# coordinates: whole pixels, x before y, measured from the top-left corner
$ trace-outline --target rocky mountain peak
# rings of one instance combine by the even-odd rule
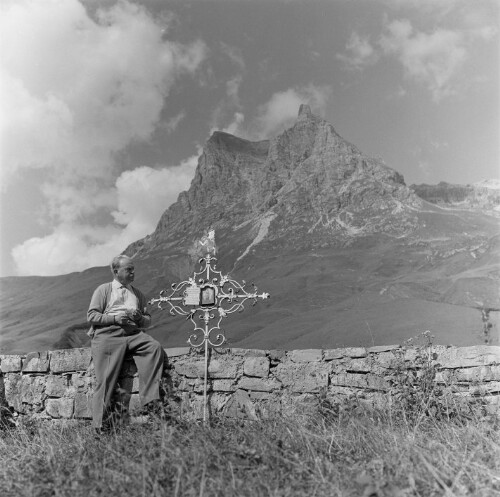
[[[299,108],[298,119],[303,119],[312,118],[313,116],[310,106],[306,104],[301,104]]]
[[[205,146],[190,188],[163,215],[155,232],[149,237],[134,244],[126,252],[149,251],[148,247],[157,247],[179,230],[197,233],[209,226],[231,230],[243,225],[250,227],[249,236],[253,236],[265,225],[266,229],[260,236],[265,239],[297,244],[332,244],[349,242],[353,239],[379,231],[400,236],[415,227],[414,209],[420,205],[420,200],[405,184],[401,175],[378,160],[368,157],[340,136],[329,122],[313,114],[309,106],[304,104],[300,106],[297,120],[293,126],[272,139],[254,142],[223,132],[214,132]]]

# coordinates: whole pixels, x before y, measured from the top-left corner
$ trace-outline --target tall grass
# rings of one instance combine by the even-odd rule
[[[147,423],[119,426],[108,434],[96,437],[90,426],[80,423],[64,425],[24,418],[15,427],[7,422],[0,431],[0,497],[97,496],[240,496],[417,497],[450,496],[500,497],[500,423],[498,415],[489,409],[485,398],[470,402],[454,395],[453,385],[441,385],[435,381],[439,366],[432,351],[432,336],[427,332],[411,343],[413,358],[407,361],[405,346],[394,365],[388,406],[377,408],[356,397],[340,400],[324,392],[312,402],[300,406],[288,415],[278,414],[254,421],[213,416],[208,424],[175,417],[152,416]]]
[[[168,496],[379,496],[500,496],[500,438],[497,426],[480,418],[459,423],[428,418],[415,424],[393,414],[353,402],[339,408],[320,405],[304,414],[254,421],[214,418],[207,425],[197,422],[151,420],[145,424],[133,424],[96,438],[90,427],[80,424],[66,426],[28,421],[0,433],[0,495],[5,496]]]

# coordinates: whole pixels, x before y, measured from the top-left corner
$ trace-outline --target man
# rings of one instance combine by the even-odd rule
[[[139,374],[139,390],[142,406],[151,406],[157,404],[160,397],[159,391],[164,361],[164,350],[158,342],[142,331],[151,324],[151,317],[147,312],[145,295],[130,284],[134,281],[135,269],[132,261],[128,256],[120,255],[112,259],[111,266],[113,281],[99,286],[93,294],[86,318],[91,325],[89,332],[91,339],[91,352],[94,364],[96,380],[92,403],[93,425],[97,432],[102,429],[104,413],[109,407],[113,391],[126,353],[129,352],[134,358]]]

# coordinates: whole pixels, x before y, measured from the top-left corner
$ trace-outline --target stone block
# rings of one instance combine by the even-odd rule
[[[71,384],[76,392],[83,393],[91,392],[94,385],[95,379],[94,377],[79,373],[73,373],[71,376]]]
[[[456,381],[454,375],[454,370],[442,370],[436,372],[435,381],[440,384],[448,384],[453,382]]]
[[[190,378],[186,378],[182,377],[177,383],[177,390],[180,392],[188,392],[193,390],[193,387],[195,383],[196,379]]]
[[[345,397],[349,397],[357,394],[359,390],[355,388],[351,387],[347,387],[335,385],[330,385],[328,388],[328,398],[333,402],[339,401],[338,396]]]
[[[35,411],[39,411],[43,410],[43,404],[46,397],[45,392],[45,385],[46,379],[42,376],[33,376],[17,374],[9,374],[4,377],[5,393],[5,398],[9,406],[13,407],[18,412],[25,413]]]
[[[487,382],[495,380],[500,380],[500,366],[476,366],[478,367],[462,368],[458,368],[453,371],[453,376],[455,381],[464,382]]]
[[[364,357],[366,358],[350,359],[345,362],[343,366],[346,372],[365,372],[367,373],[372,371],[374,367],[374,362],[372,357]]]
[[[231,397],[224,407],[222,413],[226,416],[236,418],[250,419],[257,420],[256,412],[252,402],[247,392],[243,390],[238,390]]]
[[[326,349],[324,350],[323,351],[323,356],[325,361],[329,361],[339,359],[343,359],[344,355],[343,349]]]
[[[372,374],[344,373],[342,374],[333,375],[330,379],[331,385],[349,387],[370,390],[387,391],[390,387],[387,381],[382,377]]]
[[[14,408],[17,412],[22,412],[22,405],[20,393],[20,389],[23,375],[19,374],[12,373],[4,376],[5,399],[8,405]]]
[[[489,382],[485,382],[479,385],[474,385],[469,388],[469,393],[474,396],[480,396],[492,394],[496,394],[500,393],[500,381],[493,381]]]
[[[373,346],[366,349],[367,353],[370,354],[378,354],[383,352],[387,352],[401,348],[401,346],[399,345],[383,345],[381,346]]]
[[[197,393],[202,394],[204,391],[204,379],[200,378],[196,378],[193,383],[193,391]],[[209,392],[211,389],[212,381],[216,381],[214,380],[209,380],[207,386]]]
[[[181,356],[189,355],[190,351],[190,347],[178,347],[174,348],[165,348],[164,350],[167,355],[168,358],[180,357]]]
[[[350,348],[332,349],[327,349],[323,351],[325,361],[328,361],[336,359],[340,359],[345,357],[352,358],[362,358],[367,356],[367,350],[362,347],[348,347]]]
[[[232,392],[236,391],[237,388],[234,382],[234,380],[228,379],[216,379],[211,381],[210,391],[227,392]]]
[[[92,393],[76,393],[74,400],[74,417],[77,418],[89,419],[92,418]]]
[[[461,347],[432,348],[437,354],[436,362],[440,364],[442,368],[460,368],[477,366],[494,365],[500,364],[500,346],[477,345],[479,346]]]
[[[328,386],[328,381],[330,365],[317,362],[315,363],[304,363],[286,364],[282,363],[275,368],[275,377],[282,383],[284,387],[290,389],[291,392],[299,393],[304,392],[319,392],[320,389]]]
[[[58,399],[47,399],[45,405],[45,409],[47,413],[53,418],[65,418],[67,419],[73,417],[74,405],[74,399],[66,398],[62,398]]]
[[[49,352],[50,360],[50,370],[55,373],[59,373],[81,371],[86,371],[89,367],[91,359],[91,352],[89,348],[80,348],[76,349],[68,349],[51,351]]]
[[[46,395],[50,397],[67,397],[74,393],[74,389],[70,389],[69,378],[67,375],[50,375],[46,377]]]
[[[7,373],[20,372],[22,368],[22,364],[23,356],[19,355],[0,355],[0,368],[3,373]]]
[[[20,386],[18,393],[20,396],[22,402],[31,405],[41,405],[46,397],[45,392],[46,378],[42,376],[33,376],[23,375],[21,379]]]
[[[360,358],[365,357],[367,356],[367,352],[365,348],[361,347],[350,347],[344,349],[344,353],[345,357],[356,358]]]
[[[249,357],[245,359],[243,367],[243,371],[246,376],[259,377],[267,377],[269,374],[269,366],[270,368],[269,359],[265,356],[263,357]]]
[[[48,352],[32,352],[27,355],[23,362],[22,371],[26,373],[37,372],[44,372],[44,373],[49,371],[49,356]]]
[[[333,363],[332,368],[332,372],[340,373],[344,371],[347,372],[355,372],[372,373],[382,375],[386,373],[388,368],[389,363],[380,363],[376,360],[376,356],[372,355],[363,358],[349,359],[343,359],[342,364],[340,365]]]
[[[219,356],[219,357],[210,359],[208,366],[208,374],[209,378],[223,379],[224,378],[237,378],[238,368],[241,364],[241,360],[236,362],[231,356]],[[178,374],[189,378],[204,377],[205,365],[204,360],[195,359],[193,360],[180,362],[175,365],[175,370]]]
[[[398,363],[401,363],[405,353],[401,353],[400,357],[397,356],[398,352],[402,352],[402,350],[397,347],[391,350],[393,351],[382,352],[375,354],[371,354],[370,356],[374,364],[379,365],[381,368],[388,369],[394,368]]]
[[[303,350],[296,350],[289,352],[288,357],[292,361],[298,363],[305,363],[318,362],[322,361],[323,353],[322,349],[305,349]]]
[[[272,394],[268,392],[256,391],[248,391],[251,400],[254,401],[268,401],[274,398]]]
[[[130,413],[136,413],[140,411],[142,407],[141,400],[139,394],[131,394],[130,399],[128,407]]]
[[[235,348],[231,348],[230,350],[231,354],[238,356],[245,357],[264,357],[266,356],[266,352],[265,350],[257,349],[249,349]]]
[[[175,364],[175,369],[176,373],[182,376],[189,378],[195,378],[200,377],[204,375],[204,361],[197,359],[192,359],[194,360],[180,362]]]
[[[238,383],[238,388],[243,389],[241,390],[256,391],[271,392],[277,390],[279,390],[282,386],[280,382],[274,379],[266,378],[246,377],[242,377]]]
[[[269,351],[268,352],[268,356],[272,363],[275,364],[280,362],[286,359],[286,351],[284,350],[274,349]]]

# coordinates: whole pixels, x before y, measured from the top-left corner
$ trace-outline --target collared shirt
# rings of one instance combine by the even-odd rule
[[[113,280],[111,284],[112,288],[110,297],[103,314],[110,315],[116,315],[120,312],[131,310],[139,309],[139,304],[137,296],[134,293],[129,285],[122,285],[118,280]]]
[[[118,288],[122,285],[114,279],[112,282],[101,284],[93,293],[87,314],[87,319],[91,327],[88,333],[91,338],[98,334],[109,334],[119,336],[135,333],[140,330],[149,327],[151,323],[151,317],[147,310],[147,301],[145,296],[135,287],[131,285],[127,288]],[[142,316],[141,320],[137,323],[130,321],[130,323],[122,326],[115,322],[115,314],[130,308],[140,309]],[[113,297],[113,290],[120,291]],[[128,295],[130,290],[132,296]]]

